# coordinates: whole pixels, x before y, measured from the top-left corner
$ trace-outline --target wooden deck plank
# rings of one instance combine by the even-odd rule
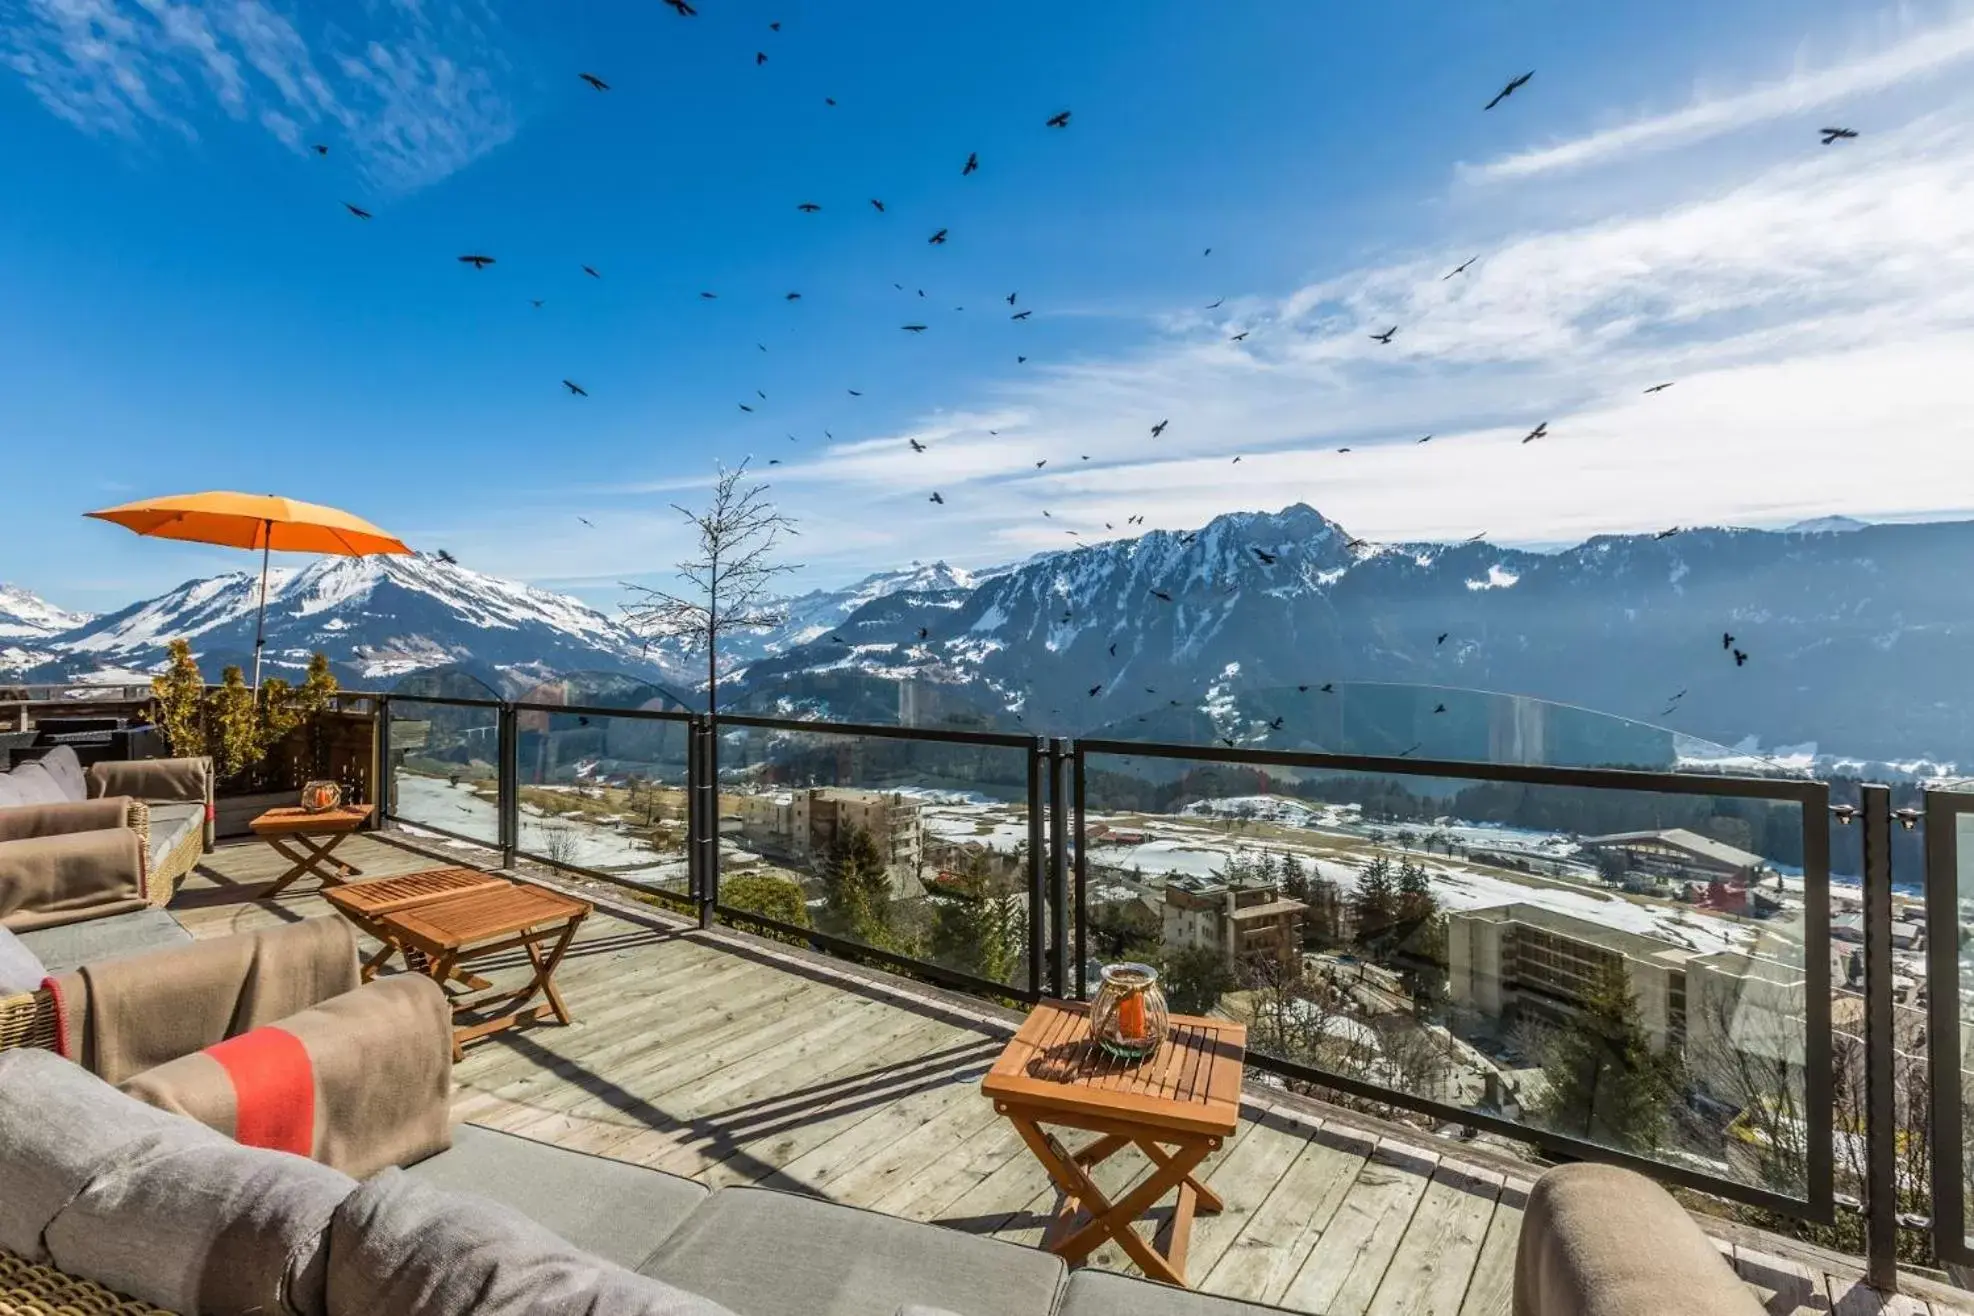
[[[1736,1272],[1756,1293],[1771,1316],[1824,1316],[1832,1310],[1826,1276],[1797,1261],[1747,1248],[1735,1247],[1733,1251]]]
[[[1502,1189],[1460,1308],[1460,1316],[1508,1316],[1511,1310],[1515,1256],[1530,1183],[1510,1181]]]
[[[1295,1275],[1330,1224],[1376,1144],[1348,1130],[1324,1128],[1315,1131],[1254,1211],[1218,1263],[1197,1284],[1209,1292],[1279,1304]]]
[[[1437,1163],[1421,1159],[1409,1148],[1383,1139],[1359,1174],[1352,1189],[1285,1294],[1285,1306],[1337,1316],[1363,1316],[1375,1296]]]
[[[1371,1316],[1457,1316],[1476,1266],[1502,1186],[1502,1175],[1442,1159],[1425,1191],[1395,1254],[1404,1257],[1403,1263],[1389,1266],[1370,1306]]]

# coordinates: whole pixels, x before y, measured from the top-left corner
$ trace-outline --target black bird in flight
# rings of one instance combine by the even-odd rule
[[[1516,90],[1529,82],[1533,75],[1533,70],[1511,79],[1503,89],[1484,107],[1484,111],[1490,110],[1513,94]]]
[[[592,528],[596,528],[593,523],[587,518],[579,515],[578,518],[583,524]]]
[[[1435,715],[1440,714],[1444,714],[1447,710],[1446,705],[1439,703],[1433,711]]]
[[[1442,277],[1442,281],[1446,281],[1466,271],[1478,258],[1478,256],[1470,258],[1450,272]]]
[[[1431,434],[1427,434],[1415,442],[1418,444],[1424,444],[1430,442],[1434,436]]]
[[[545,303],[543,299],[530,299],[530,305],[535,309],[540,310]]]
[[[1481,542],[1485,539],[1487,532],[1484,530],[1470,537],[1466,542],[1471,543],[1476,543]]]
[[[1234,739],[1227,737],[1219,737],[1220,742],[1230,749],[1237,747],[1237,743]]]
[[[909,324],[901,327],[904,331],[917,333],[921,333],[925,331],[928,326],[921,324]]]
[[[839,636],[833,634],[830,638],[832,642],[839,644],[843,644],[846,642]]]
[[[329,147],[325,144],[313,144],[312,149],[320,156],[326,156],[329,152]]]
[[[1388,345],[1390,344],[1398,326],[1395,325],[1380,334],[1368,335],[1372,340]]]
[[[1169,419],[1163,419],[1151,427],[1150,433],[1153,438],[1161,437],[1164,431],[1169,423]]]
[[[496,262],[494,258],[484,255],[470,254],[457,257],[459,262],[469,264],[480,270]]]
[[[834,107],[837,105],[837,101],[832,97],[825,96],[825,105],[828,107]]]
[[[1212,247],[1206,247],[1203,252],[1203,257],[1210,257],[1212,251]]]
[[[768,57],[764,52],[757,52],[755,57],[756,67],[766,64]]]
[[[1039,469],[1045,466],[1047,462],[1047,459],[1040,459],[1035,462],[1035,468]]]
[[[1277,559],[1275,555],[1266,552],[1258,547],[1251,546],[1251,550],[1259,561],[1264,565],[1273,565]]]
[[[1095,697],[1100,693],[1103,687],[1101,683],[1091,687],[1088,692],[1089,697]]]
[[[929,502],[943,505],[945,501],[941,495],[936,491],[931,494]]]
[[[1737,667],[1744,666],[1750,657],[1746,652],[1737,649],[1732,650],[1735,663]]]
[[[1017,355],[1017,364],[1021,364],[1026,363],[1027,357],[1022,355]]]
[[[1153,597],[1168,604],[1173,602],[1173,598],[1170,594],[1160,590],[1154,589],[1149,592]]]
[[[1011,316],[1011,320],[1018,321],[1025,320],[1032,315],[1032,310],[1022,310]]]
[[[1116,643],[1111,643],[1108,647],[1108,655],[1115,658],[1116,652]]]
[[[1207,305],[1204,309],[1216,309],[1225,303],[1226,298],[1224,296],[1212,303]]]
[[[1855,139],[1859,134],[1854,130],[1838,127],[1825,127],[1818,130],[1822,135],[1822,144],[1827,146],[1841,139]]]
[[[929,636],[929,629],[921,626],[918,630],[918,638],[922,641],[926,640]]]
[[[751,405],[742,403],[743,404],[737,404],[743,412],[753,413],[755,409]]]
[[[1067,128],[1071,118],[1071,112],[1066,110],[1053,116],[1046,121],[1046,126],[1054,128]]]
[[[1669,538],[1681,533],[1682,527],[1675,526],[1659,532],[1654,535],[1654,540],[1661,540]]]
[[[1018,292],[1012,292],[1006,296],[1006,302],[1011,306],[1015,305],[1018,297]]]
[[[765,400],[767,396],[764,391],[757,389],[757,395],[760,399]]]
[[[1724,632],[1722,636],[1722,644],[1723,650],[1732,650],[1736,638],[1730,633]]]
[[[933,234],[928,240],[929,244],[934,245],[943,245],[947,239],[948,230],[943,228]]]
[[[1179,536],[1177,542],[1182,546],[1187,546],[1193,543],[1197,537],[1197,532],[1189,532],[1189,533]]]
[[[594,89],[600,92],[606,92],[611,89],[606,82],[592,74],[586,72],[579,74],[580,78]]]
[[[1353,450],[1349,447],[1341,447],[1336,450],[1340,454],[1348,454]]]
[[[676,11],[679,16],[686,17],[696,16],[698,10],[687,0],[663,0],[663,2]]]
[[[767,352],[767,349],[764,344],[757,342],[757,348],[762,352]]]
[[[1417,751],[1421,747],[1423,742],[1416,742],[1401,753],[1396,757],[1407,757]]]
[[[1330,694],[1334,694],[1334,683],[1325,682],[1319,689],[1319,693]]]
[[[1540,423],[1520,441],[1525,444],[1547,436],[1547,421]]]
[[[1250,331],[1243,331],[1230,337],[1229,341],[1238,342],[1245,340]]]
[[[979,167],[977,153],[970,153],[963,167],[962,174],[964,176],[969,175],[977,171]]]
[[[802,294],[798,292],[790,292],[785,295],[785,300],[791,302],[801,300]]]
[[[770,30],[778,32],[781,27],[781,23],[778,21],[774,21],[769,24]]]
[[[816,213],[820,211],[821,207],[818,203],[806,202],[804,203],[799,203],[797,207],[798,211],[805,213]]]
[[[718,294],[708,291],[703,291],[698,294],[703,299],[712,300],[717,299]]]
[[[853,389],[846,389],[846,392],[853,397],[859,397],[863,396],[861,391]]]
[[[1268,723],[1269,727],[1274,730],[1282,730],[1285,721],[1285,717],[1279,716],[1277,718]]]
[[[908,439],[908,444],[914,452],[922,453],[927,450],[925,445],[924,445],[914,438]]]
[[[1667,382],[1648,387],[1644,392],[1647,395],[1661,392],[1673,386],[1674,381]]]
[[[582,265],[581,268],[586,275],[600,280],[601,277],[599,272],[589,265]]]
[[[1676,706],[1673,706],[1661,711],[1660,718],[1668,717],[1676,711],[1677,711]]]
[[[1355,550],[1367,546],[1368,541],[1362,538],[1349,538],[1345,546],[1347,550]]]
[[[586,390],[575,383],[567,379],[563,379],[562,382],[572,395],[583,397],[589,396]]]
[[[885,213],[885,204],[879,199],[871,198],[869,204],[879,213]]]
[[[350,203],[343,203],[348,211],[355,217],[364,220],[372,218],[372,214]]]
[[[1436,640],[1436,647],[1442,646],[1449,636],[1450,633],[1440,633]]]

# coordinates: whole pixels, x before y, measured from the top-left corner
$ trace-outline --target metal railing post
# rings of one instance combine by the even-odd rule
[[[497,745],[497,834],[504,869],[516,865],[520,834],[518,746],[518,713],[511,704],[503,702],[497,713],[496,733]]]
[[[1951,1266],[1966,1259],[1965,1155],[1961,1047],[1951,1040],[1961,1038],[1960,981],[1961,925],[1958,872],[1958,814],[1953,793],[1931,788],[1925,792],[1924,823],[1929,1066],[1932,1221],[1936,1253]]]
[[[1027,754],[1028,908],[1027,986],[1030,996],[1040,998],[1044,989],[1046,961],[1048,883],[1046,858],[1044,774],[1047,762],[1047,742],[1039,736],[1030,747]]]
[[[696,849],[699,855],[699,886],[698,915],[700,928],[704,929],[713,927],[718,899],[718,816],[717,753],[715,730],[709,722],[702,721],[698,726],[699,754],[698,758],[699,782],[695,795],[698,799],[699,832]]]
[[[390,696],[377,694],[373,699],[374,720],[373,727],[373,779],[371,785],[373,812],[373,828],[382,830],[391,819],[394,800],[394,781],[390,757]]]
[[[1867,1279],[1871,1286],[1887,1293],[1897,1290],[1897,1164],[1895,1015],[1893,998],[1892,881],[1890,861],[1891,819],[1889,786],[1868,784],[1861,786],[1864,924],[1866,1181],[1864,1187],[1867,1245]]]
[[[1085,759],[1072,743],[1068,768],[1071,779],[1072,810],[1070,832],[1074,856],[1073,877],[1074,881],[1073,898],[1070,903],[1074,929],[1074,975],[1076,1000],[1088,1000],[1086,969],[1088,961],[1087,936],[1087,857],[1085,807]]]
[[[1064,786],[1065,744],[1061,739],[1051,739],[1048,745],[1049,811],[1050,845],[1048,882],[1050,909],[1049,989],[1052,995],[1065,998],[1069,993],[1067,966],[1068,944],[1068,854],[1067,850],[1068,810]]]

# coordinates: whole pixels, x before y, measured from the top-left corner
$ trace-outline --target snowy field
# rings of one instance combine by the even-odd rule
[[[658,877],[684,865],[682,860],[661,856],[640,838],[577,819],[548,819],[524,807],[521,814],[520,849],[536,854],[553,856],[565,863],[629,877]],[[476,794],[468,782],[454,786],[442,779],[400,773],[397,780],[397,817],[412,826],[422,822],[495,844],[498,834],[498,820],[493,802]]]

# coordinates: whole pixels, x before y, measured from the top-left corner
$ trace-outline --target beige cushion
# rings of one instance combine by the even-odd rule
[[[724,1307],[658,1280],[647,1278],[583,1253],[525,1217],[473,1195],[447,1193],[392,1169],[365,1182],[336,1213],[330,1233],[327,1291],[330,1316],[411,1316],[415,1313],[473,1313],[477,1316],[529,1316],[550,1311],[560,1316],[733,1316]]]
[[[90,798],[83,768],[74,749],[67,745],[57,745],[38,760],[66,801],[81,802]]]
[[[1513,1305],[1514,1316],[1764,1316],[1764,1308],[1686,1211],[1655,1181],[1615,1166],[1580,1164],[1551,1169],[1533,1187],[1524,1213],[1516,1259]]]

